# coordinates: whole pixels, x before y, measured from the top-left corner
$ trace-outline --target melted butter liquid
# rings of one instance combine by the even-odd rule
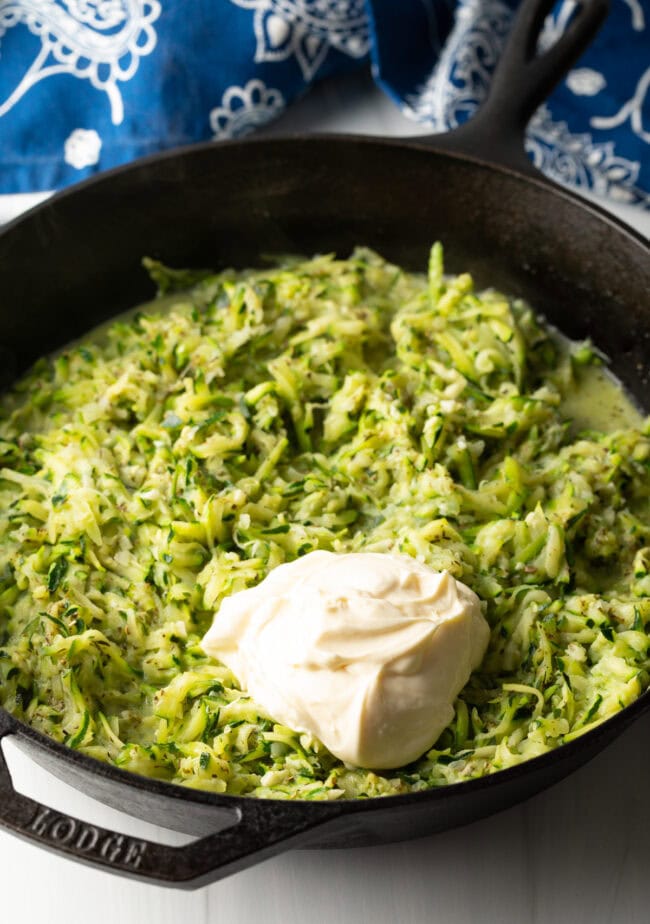
[[[606,432],[628,428],[641,428],[644,422],[644,416],[626,393],[621,383],[604,366],[589,365],[577,367],[574,374],[574,380],[563,396],[561,407],[563,416],[572,420],[572,431],[577,432],[591,429]]]

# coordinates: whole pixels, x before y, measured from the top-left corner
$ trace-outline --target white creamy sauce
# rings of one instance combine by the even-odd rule
[[[445,572],[436,572],[407,556],[372,553],[337,554],[317,550],[290,563],[277,566],[260,585],[225,598],[202,642],[205,652],[226,664],[253,698],[275,721],[318,737],[335,756],[354,765],[378,769],[396,768],[418,758],[431,747],[454,715],[453,702],[483,658],[490,634],[477,594]]]

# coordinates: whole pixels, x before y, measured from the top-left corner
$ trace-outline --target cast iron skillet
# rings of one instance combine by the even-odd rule
[[[526,0],[498,69],[489,100],[470,124],[448,135],[408,142],[328,136],[201,145],[141,161],[66,191],[10,225],[0,236],[0,339],[3,370],[7,381],[38,356],[57,348],[117,312],[152,296],[139,260],[146,253],[176,265],[255,265],[263,252],[348,252],[360,242],[411,268],[424,268],[430,242],[441,238],[450,270],[471,270],[479,282],[525,297],[572,338],[591,337],[612,359],[613,370],[647,411],[650,251],[639,236],[603,212],[540,177],[523,154],[522,135],[530,115],[582,51],[606,15],[606,0],[583,0],[565,36],[541,57],[535,57],[536,41],[552,0]],[[488,777],[424,793],[378,799],[318,804],[211,795],[136,776],[93,760],[52,741],[0,710],[0,737],[10,734],[50,771],[105,803],[171,828],[203,836],[189,846],[177,848],[131,839],[51,810],[15,792],[0,749],[0,823],[16,834],[96,866],[158,883],[192,888],[212,881],[291,847],[369,844],[419,836],[469,822],[513,804],[556,781],[584,763],[649,708],[648,693],[600,727],[553,752]]]

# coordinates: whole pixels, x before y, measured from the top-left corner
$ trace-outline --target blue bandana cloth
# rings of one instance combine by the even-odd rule
[[[465,122],[488,92],[490,77],[511,26],[518,0],[141,0],[0,0],[0,194],[59,188],[99,171],[156,151],[200,140],[239,137],[272,120],[316,80],[371,64],[374,78],[406,115],[439,132]],[[527,148],[537,166],[558,181],[650,209],[650,0],[613,0],[610,16],[594,43],[532,120],[527,137]],[[561,34],[574,8],[573,0],[560,0],[546,22],[540,45],[547,48]]]

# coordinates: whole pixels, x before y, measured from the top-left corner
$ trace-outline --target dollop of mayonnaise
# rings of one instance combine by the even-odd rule
[[[202,642],[203,650],[229,667],[249,694],[273,719],[294,729],[314,735],[338,758],[354,765],[378,769],[396,768],[420,757],[435,741],[454,716],[453,702],[483,658],[490,635],[477,595],[446,572],[436,572],[408,556],[376,553],[337,554],[317,550],[290,563],[278,566],[258,585],[225,598]]]

